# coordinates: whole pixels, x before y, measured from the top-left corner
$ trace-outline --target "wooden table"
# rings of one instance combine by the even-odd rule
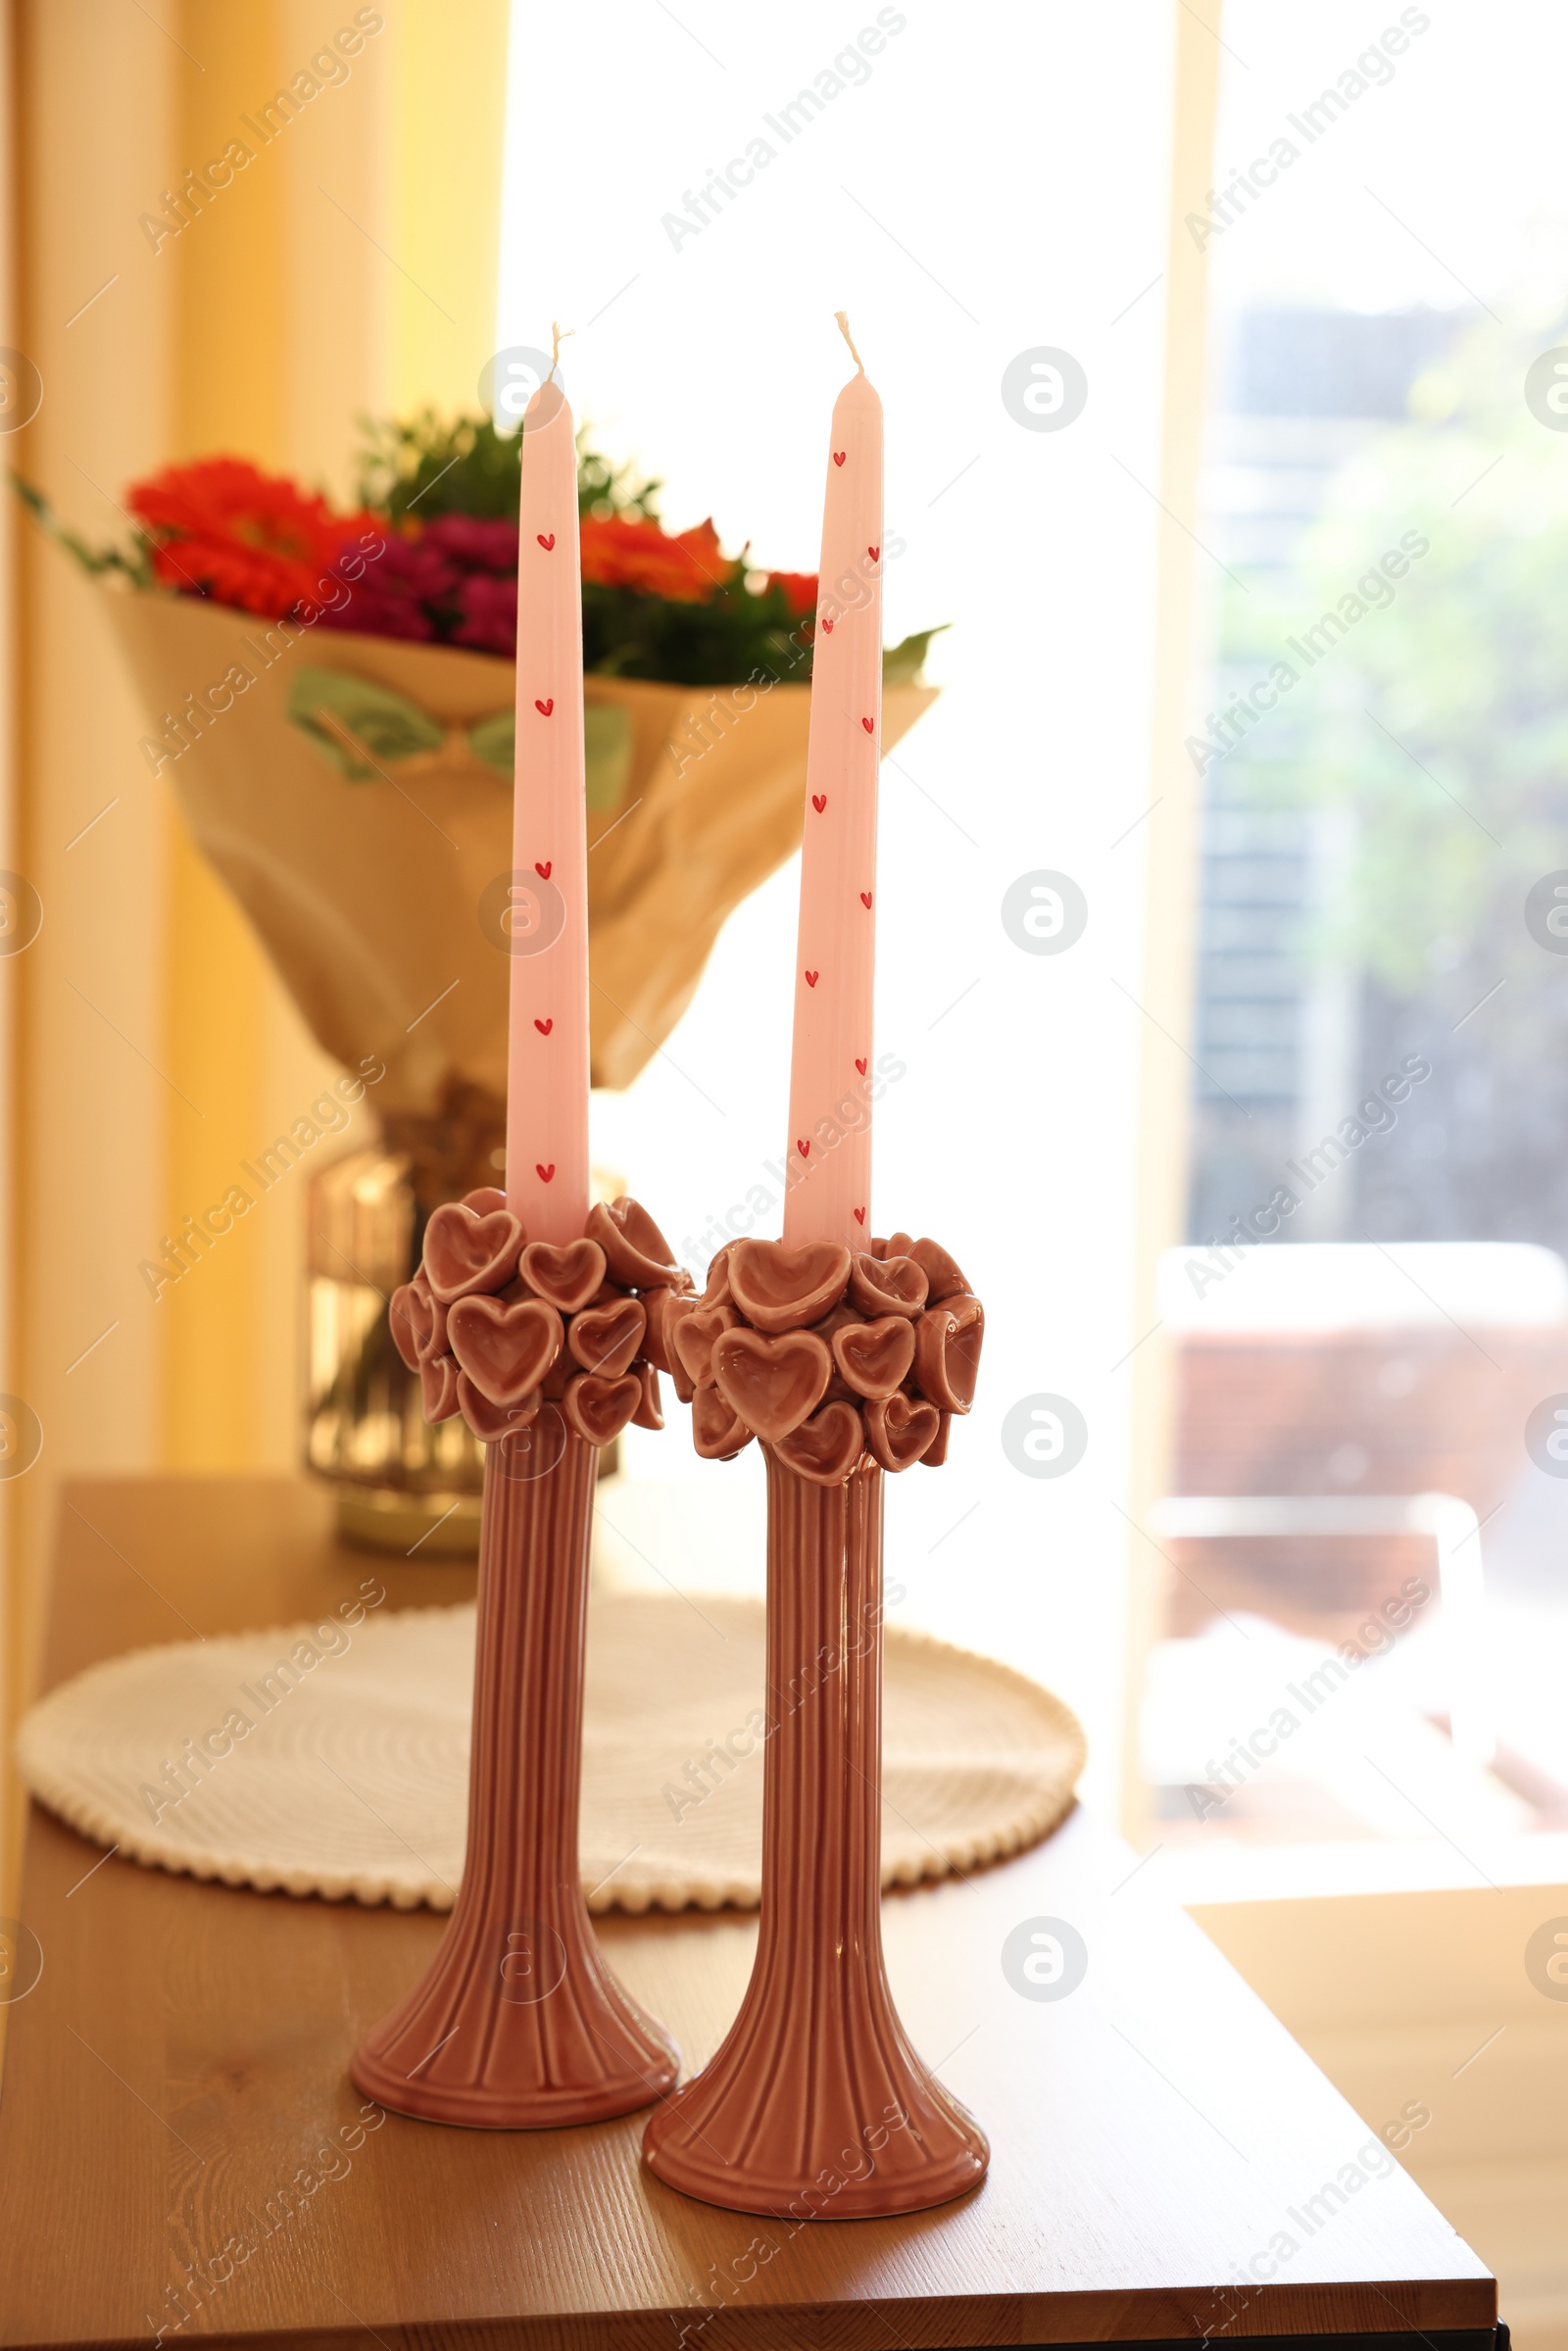
[[[37,1987],[14,2006],[0,2121],[0,2343],[122,2345],[199,2334],[245,2345],[529,2346],[529,2351],[760,2351],[1282,2337],[1418,2335],[1442,2351],[1492,2351],[1495,2286],[1474,2257],[1192,1923],[1146,1899],[1133,1855],[1080,1813],[1040,1849],[970,1879],[889,1898],[884,1913],[892,1985],[916,2043],[986,2126],[995,2151],[989,2180],[963,2203],[898,2221],[792,2226],[729,2215],[665,2190],[639,2167],[641,2119],[537,2135],[463,2132],[365,2110],[345,2072],[351,2045],[424,1967],[443,1921],[204,1886],[109,1858],[35,1808],[20,1907],[45,1961]],[[129,1645],[312,1616],[379,1573],[394,1606],[468,1594],[470,1569],[382,1561],[334,1543],[321,1495],[288,1482],[164,1481],[74,1484],[64,1498],[45,1684]],[[740,1999],[754,1944],[752,1918],[694,1915],[599,1922],[621,1979],[675,2033],[690,2065],[707,2060]],[[1009,1929],[1041,1916],[1069,1921],[1086,1939],[1089,1971],[1070,1997],[1037,2002],[1011,1988],[999,1958]]]

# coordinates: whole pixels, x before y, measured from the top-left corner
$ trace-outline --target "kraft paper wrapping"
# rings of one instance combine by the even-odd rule
[[[450,728],[465,727],[513,704],[514,664],[463,649],[283,624],[177,595],[105,591],[113,623],[141,692],[155,747],[178,741],[166,725],[238,667],[254,680],[159,770],[172,785],[197,845],[241,905],[318,1044],[348,1066],[373,1053],[387,1064],[377,1097],[382,1112],[434,1114],[467,1086],[504,1100],[507,1062],[507,955],[480,924],[485,890],[511,869],[512,801],[507,785],[463,746],[386,767],[386,780],[347,783],[284,713],[290,676],[304,664],[349,671],[397,690]],[[593,1083],[626,1087],[669,1033],[692,997],[719,929],[732,910],[801,845],[809,694],[806,684],[779,683],[750,703],[747,691],[588,676],[585,700],[624,710],[633,740],[630,776],[617,806],[589,815]],[[935,698],[936,688],[901,683],[884,692],[884,745],[895,745]]]

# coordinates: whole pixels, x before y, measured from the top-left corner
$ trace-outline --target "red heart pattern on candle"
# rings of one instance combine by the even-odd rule
[[[940,1434],[940,1415],[936,1406],[923,1398],[912,1399],[898,1392],[886,1399],[868,1402],[863,1413],[867,1447],[881,1467],[895,1474],[912,1465],[923,1456]]]
[[[732,1412],[762,1442],[775,1444],[801,1427],[821,1400],[832,1375],[832,1357],[822,1340],[809,1331],[792,1330],[774,1338],[743,1327],[721,1333],[711,1350],[712,1381]]]
[[[886,1400],[904,1384],[915,1356],[915,1330],[910,1321],[895,1313],[869,1321],[849,1321],[833,1333],[831,1350],[839,1375],[858,1396],[870,1400]]]
[[[815,970],[807,970],[804,975],[808,986],[814,989],[819,977],[819,972]]]
[[[797,1248],[756,1239],[745,1239],[731,1246],[726,1269],[729,1288],[736,1306],[756,1331],[769,1335],[784,1334],[819,1321],[844,1296],[852,1270],[851,1252],[845,1245],[825,1240]]]
[[[868,1064],[867,1058],[857,1056],[855,1060],[855,1065],[861,1076],[865,1076]]]
[[[865,908],[869,909],[872,904],[872,894],[864,891],[859,893],[860,902]]]
[[[518,1219],[505,1208],[480,1216],[462,1203],[448,1202],[435,1207],[426,1226],[422,1268],[434,1298],[446,1305],[467,1294],[498,1289],[511,1278],[523,1243],[523,1229]]]
[[[809,1151],[809,1141],[798,1139],[796,1147],[799,1153],[803,1158],[808,1157]]]
[[[874,719],[869,716],[862,716],[860,722],[864,731],[870,734],[874,733]]]
[[[824,634],[830,635],[835,624],[832,619],[824,615],[820,621],[820,626]]]
[[[552,532],[547,534],[543,533],[536,534],[539,545],[547,552],[553,551],[556,543],[556,534]]]
[[[863,1442],[860,1415],[853,1406],[841,1400],[830,1402],[773,1448],[777,1458],[787,1467],[811,1482],[825,1486],[839,1485],[851,1472],[862,1453]]]
[[[929,1281],[923,1269],[911,1259],[904,1256],[879,1259],[861,1251],[853,1258],[848,1296],[861,1313],[874,1318],[892,1314],[906,1317],[913,1322],[927,1305]]]
[[[549,880],[553,867],[553,860],[547,860],[535,863],[535,872],[543,879]]]
[[[847,452],[843,451],[835,451],[833,454],[833,461],[837,466],[842,466],[846,461]]]
[[[547,1037],[553,1032],[553,1017],[542,1020],[535,1018],[533,1025],[542,1036]]]
[[[543,1163],[536,1163],[536,1173],[540,1181],[547,1184],[552,1181],[556,1171],[556,1163],[552,1162],[547,1165]]]
[[[880,559],[880,546],[871,544],[867,549],[868,558],[874,563]]]
[[[596,1242],[586,1237],[562,1246],[545,1243],[528,1244],[521,1252],[519,1273],[531,1291],[561,1314],[575,1314],[594,1298],[605,1279],[606,1253]]]
[[[825,811],[827,803],[826,796],[814,794],[811,797],[813,809],[819,814]]]
[[[494,1296],[470,1296],[459,1301],[448,1317],[449,1340],[458,1365],[488,1402],[500,1406],[520,1402],[531,1390],[536,1389],[561,1352],[564,1337],[563,1321],[552,1305],[537,1298],[527,1298],[510,1306]]]
[[[645,1308],[636,1298],[616,1298],[597,1305],[591,1305],[572,1317],[566,1336],[570,1353],[584,1369],[606,1379],[618,1379],[624,1375],[644,1345],[648,1317]]]
[[[554,697],[541,700],[536,698],[534,707],[539,713],[547,717],[553,713],[554,706]]]
[[[569,1381],[562,1399],[562,1407],[569,1428],[587,1443],[603,1447],[612,1442],[630,1420],[642,1400],[642,1383],[634,1375],[606,1380],[586,1371]]]
[[[863,1226],[865,1215],[865,1210],[863,1206],[856,1206],[853,1211],[856,1221]]]

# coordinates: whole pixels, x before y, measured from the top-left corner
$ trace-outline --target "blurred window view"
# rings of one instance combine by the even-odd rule
[[[1155,1517],[1170,1593],[1144,1698],[1144,1753],[1164,1841],[1177,1848],[1391,1839],[1422,1844],[1473,1884],[1498,1838],[1568,1828],[1568,642],[1556,607],[1568,585],[1568,313],[1536,254],[1561,249],[1560,225],[1538,216],[1519,158],[1549,151],[1549,122],[1528,94],[1491,112],[1466,94],[1482,68],[1480,29],[1406,8],[1385,34],[1360,12],[1330,6],[1312,27],[1246,1],[1229,12],[1215,194],[1188,230],[1208,249],[1214,305],[1200,562],[1209,627],[1190,752],[1203,803],[1187,1245],[1165,1260],[1161,1313],[1178,1346],[1179,1421],[1173,1497]],[[1533,11],[1548,80],[1562,63],[1564,25]],[[1461,191],[1443,160],[1462,101],[1466,153]]]

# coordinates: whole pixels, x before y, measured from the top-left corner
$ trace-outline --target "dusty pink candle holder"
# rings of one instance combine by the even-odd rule
[[[768,1460],[767,1702],[760,1938],[752,1978],[735,2025],[708,2067],[662,2105],[644,2131],[644,2161],[666,2184],[720,2207],[800,2217],[862,2218],[913,2211],[954,2199],[983,2179],[990,2153],[984,2133],[920,2062],[895,2011],[885,1972],[880,1930],[880,1830],[883,1473],[945,1460],[951,1420],[971,1406],[985,1316],[955,1261],[935,1244],[898,1235],[860,1254],[828,1241],[798,1249],[748,1239],[719,1253],[702,1298],[667,1298],[653,1342],[692,1410],[698,1451],[727,1459],[757,1437]]]
[[[447,2124],[510,2130],[589,2123],[634,2110],[665,2092],[678,2077],[678,2052],[615,1983],[592,1931],[578,1876],[578,1821],[588,1558],[598,1451],[628,1424],[661,1427],[659,1374],[648,1348],[670,1298],[691,1289],[653,1220],[631,1200],[592,1208],[585,1237],[563,1247],[529,1243],[500,1191],[482,1190],[431,1213],[418,1275],[393,1297],[391,1322],[398,1348],[420,1376],[427,1421],[461,1412],[487,1448],[480,1547],[474,1702],[466,1849],[462,1883],[448,1930],[427,1974],[355,2050],[351,2077],[365,2093],[396,2111]]]

